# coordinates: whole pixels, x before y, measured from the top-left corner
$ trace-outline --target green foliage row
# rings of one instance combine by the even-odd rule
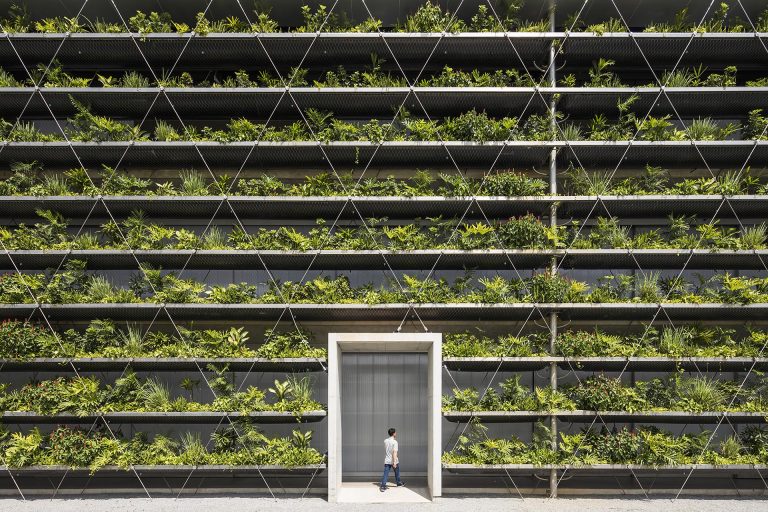
[[[285,181],[267,174],[252,178],[240,178],[235,183],[230,175],[221,175],[215,181],[209,176],[193,170],[180,171],[178,180],[157,181],[141,178],[103,165],[101,170],[70,169],[62,173],[45,173],[42,164],[34,162],[11,164],[11,175],[0,183],[0,195],[64,196],[73,195],[109,195],[196,196],[219,195],[268,196],[373,196],[402,197],[429,196],[462,197],[473,195],[494,196],[537,196],[545,193],[547,186],[544,180],[509,170],[491,172],[482,179],[443,173],[435,176],[425,171],[416,171],[411,178],[398,179],[393,176],[370,177],[361,179],[350,172],[308,174],[299,180]]]
[[[684,7],[675,13],[673,20],[653,22],[642,28],[642,32],[681,33],[691,32],[696,33],[726,32],[735,33],[751,32],[755,30],[761,32],[768,30],[768,8],[753,22],[743,19],[739,16],[743,10],[731,11],[736,6],[722,1],[717,6],[713,3],[708,8],[704,17],[690,15],[688,7]],[[592,32],[599,36],[607,33],[624,32],[635,31],[633,27],[628,27],[624,19],[614,17],[610,17],[600,22],[589,24],[578,18],[579,13],[575,13],[566,18],[563,26],[573,31]]]
[[[595,60],[587,71],[587,79],[582,82],[583,87],[658,87],[662,85],[666,87],[730,87],[737,86],[737,67],[732,65],[724,67],[722,72],[707,72],[707,68],[702,65],[691,67],[682,67],[671,70],[663,70],[658,77],[658,81],[628,85],[622,81],[621,77],[611,69],[617,63],[611,59],[600,58]],[[564,87],[576,87],[578,82],[576,74],[570,73],[559,79],[559,84]],[[768,77],[762,77],[745,81],[744,85],[748,87],[765,87],[768,83]]]
[[[718,221],[705,224],[696,224],[694,217],[669,215],[667,228],[652,228],[631,232],[629,226],[621,225],[618,218],[597,217],[594,224],[576,236],[572,233],[578,233],[580,224],[576,220],[562,230],[559,238],[568,247],[575,249],[593,249],[597,248],[614,249],[663,249],[674,248],[697,249],[758,249],[764,247],[768,228],[765,224],[746,226],[743,231],[734,227],[720,226]]]
[[[595,464],[637,464],[655,467],[666,465],[695,464],[764,464],[768,462],[768,430],[757,427],[748,427],[739,434],[728,437],[720,441],[710,442],[711,432],[707,431],[674,435],[654,427],[623,428],[610,432],[604,427],[585,428],[582,432],[571,434],[561,433],[557,451],[550,447],[550,433],[543,425],[539,424],[532,443],[526,443],[516,437],[497,439],[488,437],[483,426],[475,422],[466,435],[462,435],[456,448],[443,454],[443,462],[457,464],[567,464],[577,466]]]
[[[270,16],[270,9],[258,8],[240,18],[236,15],[217,20],[209,20],[202,12],[197,14],[194,25],[174,21],[168,12],[138,12],[128,20],[128,29],[122,23],[99,20],[89,20],[84,17],[52,17],[33,21],[23,8],[14,4],[0,24],[6,32],[40,32],[44,33],[87,32],[116,33],[130,31],[145,35],[152,33],[194,33],[205,36],[210,33],[233,33],[246,32],[267,33],[287,30],[298,33],[327,32],[376,32],[382,30],[391,30],[397,32],[481,32],[530,31],[543,32],[549,30],[549,20],[523,21],[517,15],[524,0],[496,0],[493,6],[480,5],[468,22],[431,0],[427,1],[393,28],[384,27],[381,20],[370,18],[358,24],[352,22],[344,11],[331,9],[322,4],[313,9],[307,5],[300,7],[304,23],[296,27],[283,27]],[[733,32],[768,31],[768,10],[761,15],[754,26],[731,12],[731,5],[722,1],[704,20],[691,17],[686,7],[678,11],[673,20],[654,22],[643,28],[644,32]],[[627,32],[628,28],[622,19],[612,17],[600,22],[588,24],[580,20],[578,11],[567,18],[561,28],[573,31],[593,32],[599,35],[610,32]]]
[[[163,249],[187,249],[290,250],[303,251],[324,249],[355,250],[405,250],[451,248],[456,249],[486,249],[498,247],[537,248],[552,248],[556,246],[556,236],[565,234],[546,226],[536,217],[528,215],[489,225],[482,222],[458,225],[458,219],[446,220],[434,218],[403,225],[390,225],[383,219],[369,219],[364,226],[328,226],[324,220],[317,220],[317,226],[304,233],[291,226],[273,228],[260,227],[250,233],[237,226],[227,234],[215,226],[199,236],[193,230],[148,222],[141,212],[136,212],[120,223],[110,220],[97,231],[85,231],[72,236],[67,230],[67,222],[61,215],[48,211],[39,211],[40,216],[49,222],[22,224],[13,229],[0,227],[0,240],[7,249]]]
[[[531,214],[502,221],[458,223],[458,219],[427,218],[408,224],[391,224],[385,219],[368,219],[365,224],[328,226],[324,219],[318,219],[315,227],[303,231],[289,225],[276,228],[259,227],[247,232],[237,225],[227,233],[215,225],[201,234],[187,228],[173,227],[147,221],[142,212],[135,212],[121,222],[110,220],[97,230],[86,230],[73,234],[68,231],[67,222],[61,214],[40,210],[39,214],[44,221],[31,224],[20,224],[13,228],[0,226],[0,242],[7,250],[65,250],[70,249],[99,250],[103,249],[142,250],[174,249],[179,250],[272,250],[295,251],[326,250],[385,250],[400,251],[448,249],[461,250],[502,249],[550,249],[563,248],[582,249],[615,248],[634,249],[710,249],[749,250],[765,248],[768,229],[765,224],[743,227],[720,226],[718,222],[697,225],[694,218],[670,216],[668,228],[650,228],[632,234],[629,227],[621,224],[618,218],[597,217],[593,224],[583,229],[577,221],[553,229]]]
[[[613,171],[605,171],[589,172],[570,164],[565,173],[564,192],[574,195],[716,195],[765,194],[768,190],[760,178],[751,175],[749,166],[739,171],[728,171],[720,173],[716,176],[706,176],[673,180],[668,171],[658,166],[646,165],[642,172],[625,178],[616,178]]]
[[[661,328],[646,326],[639,335],[621,335],[606,333],[599,329],[591,331],[579,330],[566,330],[558,333],[555,346],[555,355],[569,357],[714,357],[720,358],[739,357],[759,357],[768,341],[768,334],[756,330],[743,337],[738,337],[733,330],[718,328],[705,328],[693,326],[665,327]],[[527,357],[548,355],[549,333],[540,333],[516,336],[506,335],[495,339],[479,333],[464,332],[447,334],[443,346],[443,357]]]
[[[546,272],[533,274],[530,278],[506,279],[500,276],[474,278],[470,272],[450,283],[443,278],[430,277],[422,278],[405,274],[395,283],[393,279],[386,285],[367,284],[357,287],[352,286],[347,276],[332,278],[323,276],[301,282],[285,281],[272,281],[265,287],[243,282],[209,286],[191,279],[179,278],[176,273],[147,268],[133,275],[129,288],[117,287],[104,276],[87,272],[85,261],[68,260],[58,272],[34,273],[10,273],[0,276],[0,303],[13,304],[149,303],[260,304],[283,304],[287,303],[316,304],[459,303],[493,304],[498,303],[661,303],[720,303],[747,304],[768,302],[768,277],[747,277],[724,274],[703,278],[695,285],[678,276],[661,278],[659,274],[606,276],[590,289],[589,284]]]
[[[349,71],[342,65],[324,72],[317,78],[310,81],[307,77],[310,70],[306,68],[292,68],[282,76],[278,76],[269,70],[263,69],[253,76],[247,70],[239,69],[230,74],[221,75],[216,71],[212,71],[196,82],[191,73],[186,71],[173,74],[163,71],[155,78],[133,70],[124,72],[121,76],[105,74],[72,74],[65,71],[61,63],[55,59],[49,66],[42,63],[30,70],[30,76],[19,79],[10,72],[0,67],[0,87],[7,87],[86,88],[91,87],[136,89],[152,87],[179,88],[282,88],[288,85],[295,87],[406,87],[410,85],[403,76],[381,69],[386,60],[373,54],[371,65],[359,70]],[[468,71],[452,68],[446,65],[440,72],[420,79],[416,85],[420,87],[533,87],[542,80],[531,77],[527,72],[514,69],[496,70],[492,72],[475,69]]]
[[[294,431],[290,437],[270,438],[245,422],[236,429],[228,427],[217,430],[211,437],[211,451],[204,445],[197,433],[185,432],[177,439],[165,435],[157,434],[150,440],[146,434],[140,432],[127,439],[115,434],[98,430],[92,432],[63,426],[58,427],[48,434],[43,434],[36,428],[26,433],[0,431],[0,452],[3,456],[4,464],[10,467],[45,466],[66,466],[74,468],[90,468],[93,473],[106,466],[117,466],[126,469],[134,465],[159,465],[163,466],[182,465],[260,465],[271,464],[287,466],[315,465],[323,462],[323,456],[309,445],[312,435],[311,431],[306,432]]]
[[[142,331],[141,326],[130,324],[121,328],[113,320],[94,320],[83,330],[70,329],[54,334],[49,328],[31,323],[14,320],[5,320],[0,325],[0,359],[27,360],[37,357],[44,358],[90,358],[94,357],[123,358],[326,358],[326,349],[310,345],[311,334],[302,330],[284,332],[268,329],[264,335],[264,342],[254,348],[249,345],[249,333],[242,327],[222,330],[206,329],[190,329],[179,326],[179,332],[169,333],[161,331]]]
[[[12,142],[47,142],[68,140],[82,142],[129,141],[204,141],[226,143],[232,142],[265,141],[276,142],[320,140],[324,142],[339,141],[367,141],[371,142],[394,141],[471,141],[478,142],[514,140],[550,140],[551,133],[547,116],[533,115],[520,124],[516,118],[491,118],[484,112],[471,111],[441,120],[430,120],[412,117],[403,111],[395,122],[384,122],[374,119],[363,123],[349,122],[334,118],[332,113],[309,109],[305,112],[306,120],[298,120],[281,127],[253,122],[245,118],[233,119],[222,129],[204,126],[187,125],[180,129],[165,121],[157,120],[152,137],[138,125],[95,114],[83,104],[73,100],[77,113],[67,120],[65,132],[42,132],[31,122],[11,122],[0,119],[0,139]]]
[[[111,320],[94,320],[82,331],[70,329],[55,335],[46,327],[15,320],[0,322],[0,359],[27,360],[35,357],[52,358],[81,358],[96,357],[119,358],[303,358],[326,358],[326,349],[310,345],[311,334],[304,331],[276,332],[270,329],[264,334],[265,341],[254,349],[248,345],[248,333],[242,328],[231,328],[227,330],[199,330],[180,327],[181,336],[160,331],[143,332],[137,324],[121,328]],[[555,355],[570,357],[757,357],[768,340],[768,334],[761,331],[751,331],[746,337],[737,337],[734,330],[688,326],[656,328],[648,326],[638,335],[617,335],[600,331],[567,330],[558,334]],[[443,357],[527,357],[548,355],[549,334],[508,335],[492,338],[479,333],[447,333],[443,346]]]
[[[265,173],[253,178],[241,178],[236,181],[225,173],[216,179],[193,170],[181,171],[177,180],[157,181],[141,178],[105,165],[100,170],[75,168],[62,172],[46,172],[41,164],[34,162],[15,163],[10,166],[10,175],[0,183],[0,195],[59,196],[77,195],[148,196],[195,196],[222,195],[307,197],[312,196],[363,196],[398,197],[439,196],[447,197],[486,196],[540,196],[548,192],[545,180],[510,170],[494,171],[481,178],[441,173],[436,176],[426,171],[416,171],[411,178],[397,178],[393,176],[359,177],[350,172],[322,172],[307,175],[300,179],[285,181]],[[713,195],[768,194],[768,186],[763,177],[752,176],[749,168],[739,171],[727,171],[716,176],[689,178],[674,180],[666,169],[648,164],[641,174],[617,179],[610,170],[589,172],[571,165],[564,173],[563,193],[569,195]]]
[[[261,70],[253,77],[243,68],[221,77],[216,70],[206,75],[204,79],[196,81],[190,73],[186,71],[173,75],[163,72],[154,79],[136,71],[126,71],[122,76],[104,75],[97,73],[89,75],[74,75],[65,71],[61,63],[55,60],[49,65],[40,63],[30,71],[30,76],[19,80],[11,73],[0,67],[0,87],[86,88],[91,87],[114,88],[147,88],[152,86],[170,88],[282,88],[286,86],[327,88],[332,87],[406,87],[410,85],[403,75],[381,69],[385,60],[373,54],[371,65],[359,70],[349,71],[342,65],[324,72],[316,79],[308,80],[309,68],[292,68],[284,76],[280,77],[265,69]],[[440,72],[420,79],[415,85],[422,87],[533,87],[537,85],[550,85],[541,79],[519,69],[501,69],[490,72],[477,69],[470,70],[456,69],[446,65]],[[707,72],[703,65],[661,72],[660,83],[668,87],[731,87],[737,85],[737,66],[726,66],[722,72]],[[658,82],[628,85],[610,68],[616,64],[614,60],[599,58],[588,71],[588,78],[580,84],[585,87],[658,87]],[[568,74],[559,80],[562,87],[577,87],[577,78],[575,74]],[[768,85],[768,76],[745,81],[744,85],[751,87],[763,87]]]
[[[752,379],[747,385],[737,382],[701,377],[686,377],[677,372],[667,377],[638,382],[628,385],[619,378],[612,378],[601,374],[589,377],[579,383],[566,385],[554,390],[548,388],[525,386],[520,383],[520,374],[502,381],[498,388],[490,387],[481,394],[474,388],[453,388],[452,395],[443,396],[442,404],[445,411],[561,411],[575,410],[640,412],[667,411],[701,412],[706,411],[732,411],[763,412],[768,411],[766,385],[761,378]]]
[[[73,100],[77,113],[67,121],[63,132],[42,132],[33,122],[0,120],[0,139],[10,142],[50,142],[67,140],[79,142],[134,141],[203,141],[224,143],[257,141],[274,142],[307,141],[316,140],[327,143],[335,141],[358,142],[409,141],[468,141],[480,143],[496,141],[541,141],[564,140],[616,141],[632,139],[650,141],[705,141],[724,140],[739,132],[744,140],[768,140],[768,117],[759,109],[749,111],[745,124],[735,123],[722,124],[709,118],[692,119],[682,128],[676,127],[671,115],[639,117],[629,110],[637,95],[620,100],[618,120],[611,120],[605,113],[596,114],[587,124],[565,123],[562,112],[555,113],[555,119],[560,127],[554,131],[548,114],[533,114],[524,119],[513,117],[494,118],[474,109],[459,115],[438,120],[415,117],[402,110],[393,122],[384,122],[374,119],[364,122],[351,122],[335,118],[332,113],[309,108],[305,113],[305,118],[282,126],[260,123],[243,118],[229,120],[223,129],[206,126],[186,125],[180,128],[162,120],[157,120],[151,136],[138,125],[95,114],[86,106]]]
[[[466,331],[458,333],[449,333],[445,335],[442,347],[443,357],[523,357],[544,356],[548,355],[549,337],[548,333],[539,333],[527,335],[517,335],[507,334],[494,338],[478,333]]]
[[[128,19],[128,28],[121,23],[81,18],[56,17],[32,21],[25,9],[14,5],[4,19],[0,20],[0,25],[7,32],[34,32],[51,33],[74,32],[119,33],[130,31],[143,35],[155,33],[193,33],[203,36],[212,33],[271,33],[285,31],[300,33],[331,32],[376,32],[382,30],[398,32],[460,32],[467,31],[480,32],[514,30],[525,31],[544,31],[548,29],[548,21],[523,22],[515,16],[522,2],[518,0],[506,1],[491,12],[486,5],[480,6],[468,24],[431,1],[427,1],[406,18],[405,22],[391,28],[383,26],[381,20],[370,18],[357,24],[351,21],[344,11],[330,9],[322,4],[313,9],[306,5],[301,7],[303,24],[296,27],[284,27],[271,17],[268,9],[257,9],[241,18],[233,16],[217,20],[209,20],[202,12],[197,14],[194,25],[174,21],[171,15],[165,12],[154,12],[146,13],[139,11]]]
[[[618,100],[617,107],[618,114],[615,118],[604,113],[598,113],[585,123],[565,122],[563,112],[558,112],[554,115],[558,123],[557,139],[572,141],[586,140],[591,141],[619,141],[628,140],[651,141],[710,141],[731,139],[734,134],[740,134],[741,139],[764,140],[768,134],[764,133],[768,124],[768,118],[762,115],[762,109],[756,109],[749,112],[744,123],[733,123],[723,124],[708,117],[702,117],[686,120],[679,127],[671,114],[656,116],[651,115],[639,116],[630,108],[639,98],[636,94]]]
[[[181,383],[186,393],[179,395],[173,392],[166,383],[157,378],[141,379],[132,371],[126,372],[112,384],[102,384],[96,376],[61,377],[51,380],[34,381],[11,391],[8,383],[0,383],[0,411],[29,411],[44,415],[67,413],[78,415],[85,415],[110,412],[184,412],[217,411],[247,413],[264,411],[293,412],[300,418],[302,412],[322,410],[323,406],[312,398],[312,382],[309,377],[290,376],[286,381],[275,380],[274,387],[269,388],[269,401],[266,391],[256,386],[249,386],[241,390],[236,388],[225,368],[212,367],[213,375],[206,385],[201,386],[200,381],[186,379]],[[202,403],[193,399],[196,389],[206,390],[208,386],[216,393],[212,402]]]

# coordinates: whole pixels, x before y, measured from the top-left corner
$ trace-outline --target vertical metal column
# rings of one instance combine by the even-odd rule
[[[550,152],[549,171],[549,191],[552,196],[557,195],[557,150],[553,147]],[[549,87],[556,87],[556,56],[557,50],[553,39],[550,44],[548,70]],[[552,312],[549,317],[550,331],[550,337],[549,352],[550,356],[555,356],[558,321],[558,312]],[[553,141],[558,139],[556,120],[556,97],[552,95],[549,106],[551,135]],[[550,416],[551,448],[556,451],[558,447],[558,431],[557,416]],[[549,485],[551,498],[557,498],[558,474],[557,469],[551,469],[550,474]],[[551,362],[549,366],[550,372],[550,387],[556,391],[558,384],[558,368],[556,362]],[[555,19],[555,0],[549,0],[549,28],[552,33],[556,30]],[[557,202],[553,201],[550,206],[550,227],[557,229]],[[550,264],[550,272],[552,276],[556,276],[558,269],[558,262],[557,257],[552,257]]]

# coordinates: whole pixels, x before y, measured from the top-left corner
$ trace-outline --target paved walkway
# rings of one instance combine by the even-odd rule
[[[667,499],[648,500],[634,499],[562,499],[555,500],[528,498],[523,501],[511,498],[490,498],[458,497],[444,498],[437,503],[416,504],[412,503],[364,504],[356,503],[328,504],[324,499],[315,497],[302,499],[283,498],[276,501],[266,498],[211,497],[207,498],[183,498],[176,500],[169,498],[144,499],[140,498],[120,499],[69,499],[55,500],[45,499],[22,502],[17,500],[0,498],[0,512],[80,512],[92,510],[102,512],[258,512],[270,510],[292,512],[370,512],[386,510],[386,512],[554,512],[660,512],[729,512],[768,512],[768,500],[723,500],[681,499],[674,501]]]
[[[353,482],[349,483],[343,483],[338,495],[338,502],[343,503],[408,503],[412,504],[419,503],[430,503],[427,489],[418,487],[414,488],[410,487],[397,487],[393,484],[389,484],[387,491],[381,493],[378,483],[362,482]]]

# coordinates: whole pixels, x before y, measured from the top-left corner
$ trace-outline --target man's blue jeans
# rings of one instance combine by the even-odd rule
[[[393,468],[393,465],[389,464],[385,464],[384,469],[383,476],[380,485],[381,488],[385,488],[387,485],[390,470]],[[396,483],[399,484],[401,483],[400,474],[400,465],[394,466],[394,468]]]

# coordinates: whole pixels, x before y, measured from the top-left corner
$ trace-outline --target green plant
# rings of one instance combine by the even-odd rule
[[[12,467],[22,467],[34,465],[61,465],[77,468],[90,468],[92,474],[105,466],[113,465],[126,470],[132,465],[178,465],[187,464],[252,465],[276,464],[289,467],[293,466],[317,464],[323,461],[323,456],[309,445],[312,433],[297,433],[285,438],[268,438],[251,426],[241,427],[242,435],[238,436],[232,429],[219,433],[214,437],[215,445],[211,451],[205,448],[198,434],[187,432],[182,434],[179,442],[163,435],[156,435],[150,442],[146,434],[139,432],[130,439],[124,439],[113,433],[90,432],[66,427],[59,427],[44,437],[36,428],[27,435],[17,432],[3,440],[0,446],[8,465]]]
[[[15,3],[10,5],[8,12],[8,17],[1,19],[0,24],[4,32],[12,33],[23,32],[29,32],[31,25],[31,20],[26,5],[22,4],[21,6]]]
[[[39,460],[41,451],[40,446],[43,439],[41,434],[36,427],[27,436],[20,432],[11,433],[10,440],[5,443],[4,458],[8,467],[20,467],[32,465]]]
[[[256,353],[258,357],[276,358],[277,357],[308,357],[320,358],[325,356],[325,349],[314,347],[310,344],[311,338],[311,333],[302,330],[298,330],[290,332],[276,332],[272,329],[268,329],[265,333],[265,342],[257,349]]]
[[[138,11],[135,15],[129,18],[128,23],[131,29],[143,35],[151,33],[165,33],[177,31],[180,32],[188,32],[188,26],[181,24],[175,24],[172,20],[170,13],[151,12],[148,14]]]
[[[615,61],[608,59],[601,58],[596,61],[593,61],[592,66],[589,70],[589,81],[585,82],[585,86],[592,87],[623,87],[623,85],[618,77],[610,70],[611,66],[615,65]]]
[[[53,18],[45,18],[35,22],[35,31],[43,33],[65,33],[70,32],[75,33],[80,32],[84,32],[86,27],[80,23],[78,17],[55,17]]]
[[[464,30],[466,27],[465,23],[448,11],[443,11],[439,5],[431,0],[427,0],[417,11],[407,17],[404,25],[402,31],[409,32],[458,32]]]
[[[72,102],[76,110],[75,116],[69,120],[71,125],[69,136],[72,140],[81,141],[94,141],[98,142],[113,141],[129,141],[146,139],[146,135],[141,130],[139,126],[131,126],[127,124],[113,120],[107,117],[95,115],[84,105],[72,99]]]
[[[742,130],[743,135],[745,138],[759,140],[764,140],[768,138],[768,134],[766,133],[768,125],[768,116],[764,116],[762,109],[754,109],[749,112],[747,120]]]

